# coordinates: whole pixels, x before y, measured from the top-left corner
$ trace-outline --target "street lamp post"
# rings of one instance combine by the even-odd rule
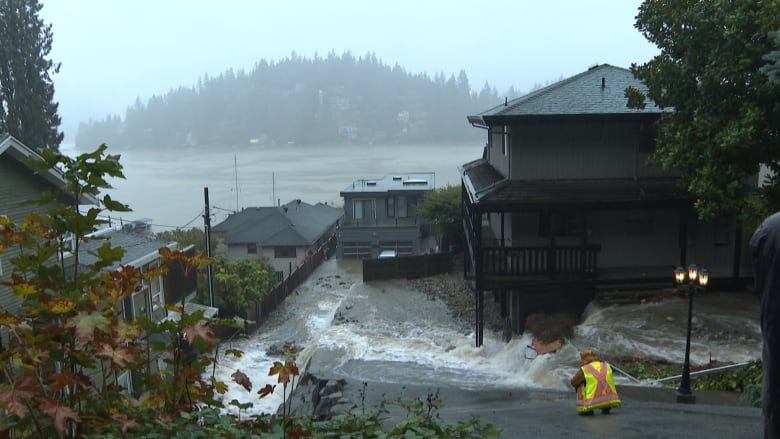
[[[706,269],[700,269],[695,264],[691,264],[686,271],[682,267],[678,267],[675,271],[675,279],[676,283],[681,285],[686,282],[686,276],[687,274],[688,304],[688,314],[686,340],[685,352],[682,372],[680,385],[677,389],[677,402],[684,403],[696,403],[696,398],[692,393],[690,387],[690,345],[692,321],[693,296],[696,289],[703,288],[708,284],[709,274]]]

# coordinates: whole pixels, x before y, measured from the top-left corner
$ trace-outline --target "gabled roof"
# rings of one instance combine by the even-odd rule
[[[529,116],[593,115],[602,114],[658,114],[663,111],[651,101],[647,101],[645,109],[636,109],[628,108],[625,90],[629,85],[646,93],[647,87],[635,77],[629,70],[607,64],[602,64],[591,68],[586,71],[500,105],[474,116],[468,116],[469,121],[475,124],[489,125],[490,119]]]
[[[398,173],[385,175],[384,177],[377,179],[372,178],[368,179],[360,179],[356,180],[339,193],[343,197],[347,194],[374,193],[402,192],[409,191],[426,191],[435,188],[435,173],[431,172],[418,172],[416,173]]]
[[[159,257],[159,249],[162,247],[175,248],[175,243],[168,242],[159,240],[149,236],[117,229],[104,229],[91,235],[91,239],[87,239],[79,244],[79,265],[89,265],[94,263],[99,259],[88,252],[94,252],[108,241],[114,247],[122,247],[126,252],[120,262],[109,268],[115,269],[122,265],[132,265],[140,269],[142,265],[152,261]]]
[[[43,172],[38,172],[38,170],[30,167],[27,161],[30,159],[35,159],[42,160],[42,157],[36,152],[9,134],[0,134],[0,158],[9,157],[13,159],[29,169],[36,175],[43,179],[52,185],[57,189],[62,189],[66,186],[66,182],[60,169],[55,168],[51,168]],[[82,204],[98,204],[98,200],[94,197],[90,195],[82,195],[80,202]]]
[[[234,244],[255,243],[262,246],[308,246],[313,244],[343,216],[343,211],[328,205],[319,203],[311,205],[299,200],[295,200],[282,206],[276,207],[251,207],[230,215],[227,219],[212,228],[214,232],[223,233],[226,245]]]

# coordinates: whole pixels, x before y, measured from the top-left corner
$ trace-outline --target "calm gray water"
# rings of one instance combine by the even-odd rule
[[[208,187],[213,224],[218,224],[231,212],[248,207],[268,206],[297,199],[313,204],[320,202],[340,206],[344,203],[339,193],[357,179],[380,178],[387,174],[409,172],[435,172],[435,187],[461,184],[457,166],[481,157],[482,146],[476,143],[464,145],[316,146],[282,145],[276,146],[214,149],[201,147],[152,150],[108,151],[113,154],[120,153],[126,179],[110,181],[115,188],[109,195],[129,205],[134,211],[122,214],[123,221],[151,217],[155,232],[177,227],[203,227],[204,187]],[[72,146],[63,145],[63,152],[72,153]]]

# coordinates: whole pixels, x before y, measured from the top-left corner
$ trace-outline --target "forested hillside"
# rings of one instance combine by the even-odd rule
[[[85,149],[104,143],[120,148],[157,148],[162,147],[291,144],[330,144],[361,143],[370,144],[459,142],[484,139],[484,133],[468,125],[466,116],[486,110],[503,102],[506,96],[515,94],[512,88],[500,97],[495,88],[486,83],[477,91],[472,90],[465,72],[447,77],[441,72],[432,77],[425,74],[411,74],[398,65],[391,67],[379,61],[373,53],[357,58],[348,52],[339,56],[331,52],[324,58],[317,56],[310,59],[294,54],[278,62],[259,61],[250,72],[228,70],[216,77],[202,77],[195,86],[174,88],[165,95],[156,95],[144,103],[139,99],[127,109],[124,117],[110,115],[104,119],[80,124],[76,140],[77,149]]]

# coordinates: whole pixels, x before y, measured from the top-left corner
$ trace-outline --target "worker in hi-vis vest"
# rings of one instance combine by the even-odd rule
[[[579,415],[593,415],[595,409],[600,409],[605,414],[609,414],[612,407],[620,407],[621,403],[614,383],[612,367],[607,362],[600,360],[595,350],[585,350],[580,352],[581,366],[571,380],[571,385],[577,390],[577,399],[576,404]]]

